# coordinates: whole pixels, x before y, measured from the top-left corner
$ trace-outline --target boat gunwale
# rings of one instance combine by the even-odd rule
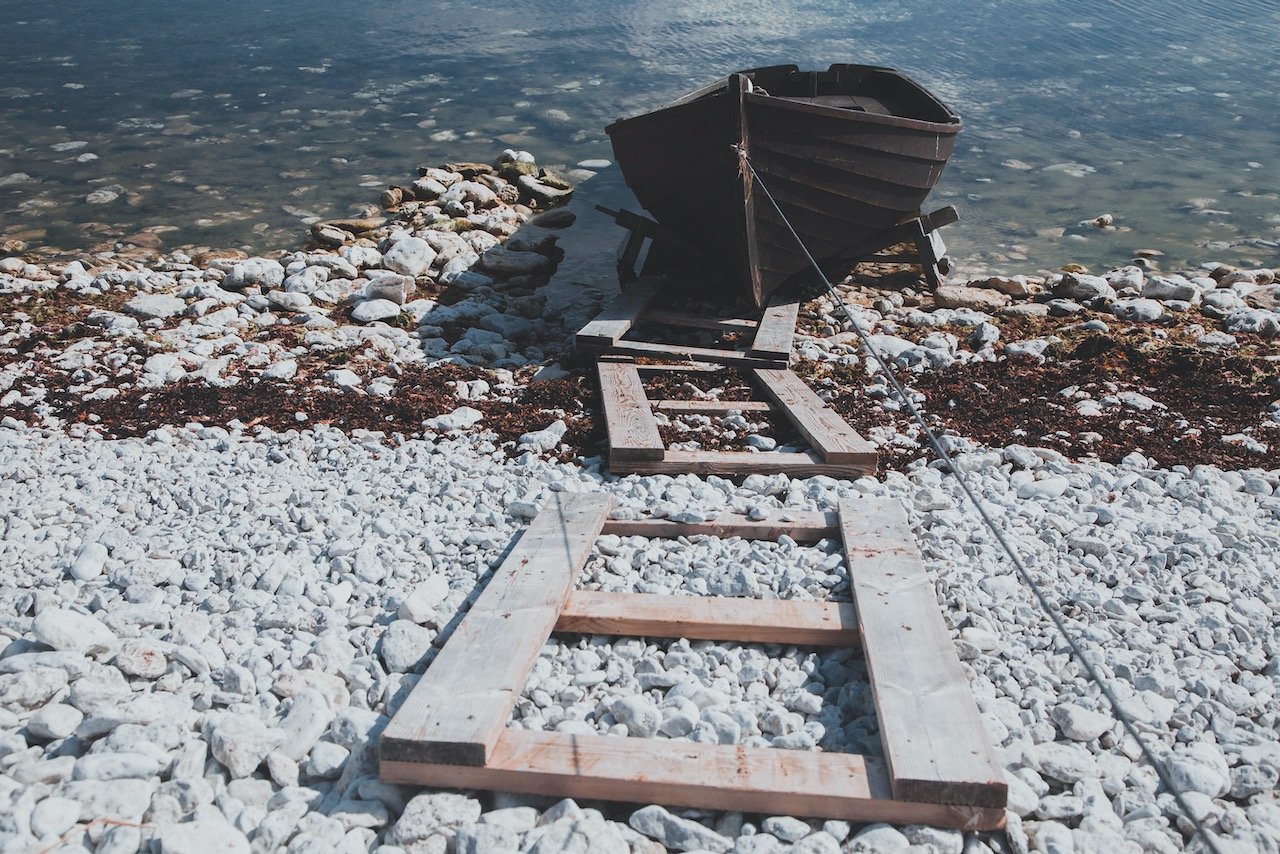
[[[953,135],[962,131],[962,123],[958,116],[952,115],[952,121],[938,122],[886,114],[873,113],[807,103],[783,96],[774,96],[755,92],[748,95],[752,102],[769,107],[780,107],[797,112],[826,117],[929,132],[941,135]]]
[[[745,93],[750,101],[768,106],[782,106],[800,113],[894,127],[899,127],[941,134],[958,134],[963,128],[962,120],[948,105],[915,80],[895,69],[882,66],[857,66],[872,71],[891,75],[902,81],[945,110],[949,116],[948,121],[935,121],[891,114],[880,114],[840,107],[831,107],[803,102],[787,96],[774,96],[759,90]],[[611,136],[616,127],[674,109],[691,106],[721,95],[729,95],[729,82],[731,75],[726,76],[649,111],[625,118],[619,118],[605,127],[605,133]],[[752,69],[741,73],[748,76],[763,69]],[[796,65],[776,67],[798,70]]]

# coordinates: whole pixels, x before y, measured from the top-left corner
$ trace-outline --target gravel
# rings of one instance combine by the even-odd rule
[[[89,818],[108,817],[149,826],[111,828],[110,843],[124,847],[150,839],[179,851],[196,823],[217,823],[231,846],[372,849],[379,843],[477,850],[649,849],[644,846],[754,850],[891,850],[902,839],[957,851],[962,833],[881,826],[841,831],[791,816],[746,817],[658,807],[560,805],[507,795],[448,795],[383,784],[376,779],[376,736],[442,640],[440,635],[537,505],[554,491],[610,490],[622,517],[646,513],[699,519],[727,509],[764,514],[833,507],[842,496],[871,495],[902,500],[939,585],[939,594],[989,732],[1010,772],[1011,838],[1084,847],[1138,846],[1166,851],[1186,841],[1175,808],[986,537],[972,524],[952,481],[930,466],[851,483],[828,479],[604,478],[592,466],[498,453],[483,433],[393,444],[320,427],[290,434],[216,428],[158,430],[140,439],[102,440],[10,424],[0,430],[0,469],[4,474],[5,648],[0,652],[1,794],[6,803],[5,844],[38,846],[66,833],[88,847],[109,839]],[[1031,562],[1033,571],[1216,831],[1262,851],[1280,842],[1280,809],[1272,803],[1280,756],[1277,734],[1277,472],[1158,469],[1136,455],[1120,465],[1069,462],[1054,454],[969,448],[960,457],[994,516]],[[563,637],[547,645],[517,706],[512,725],[614,735],[875,752],[875,714],[858,656],[723,643]],[[839,600],[849,592],[835,544],[754,543],[706,538],[670,542],[604,536],[579,582],[594,589]],[[968,834],[971,850],[1005,844],[1002,837]],[[89,553],[99,571],[77,571]]]

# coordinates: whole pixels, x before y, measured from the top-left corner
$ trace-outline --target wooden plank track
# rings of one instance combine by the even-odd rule
[[[684,451],[666,450],[661,460],[610,460],[610,467],[615,473],[656,474],[678,474],[691,473],[704,475],[737,476],[757,473],[766,474],[784,473],[794,477],[806,477],[819,475],[854,478],[875,474],[876,462],[829,463],[814,452],[796,452]]]
[[[569,596],[555,631],[628,636],[697,639],[810,646],[854,646],[858,644],[854,606],[846,603],[774,600],[587,591],[575,591]]]
[[[638,281],[605,306],[598,315],[579,330],[576,337],[576,343],[581,348],[605,346],[611,345],[626,334],[665,284],[663,280],[647,279]]]
[[[869,466],[874,470],[877,462],[877,450],[813,392],[806,383],[790,370],[756,369],[754,375],[762,389],[776,404],[822,458],[828,462]]]
[[[927,574],[901,505],[894,501],[843,501],[840,506],[840,522],[855,604],[894,798],[903,800],[1004,807],[1008,795],[1003,771],[987,736],[953,642],[938,607],[934,587]]]
[[[383,760],[478,765],[488,762],[541,648],[551,633],[575,581],[609,513],[612,499],[601,493],[556,493],[552,501],[538,514],[489,582],[383,733],[380,747]]]
[[[906,802],[892,798],[883,766],[859,755],[599,736],[580,736],[506,729],[484,767],[425,764],[384,759],[379,770],[383,780],[394,783],[453,788],[474,788],[547,795],[786,815],[839,816],[857,821],[931,825],[977,830],[993,830],[1004,826],[1004,808]]]
[[[597,369],[610,448],[611,459],[628,460],[661,460],[666,451],[638,373],[634,365],[629,363],[597,362]]]

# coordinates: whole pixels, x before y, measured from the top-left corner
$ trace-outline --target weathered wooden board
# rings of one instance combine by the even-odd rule
[[[801,378],[789,370],[756,369],[754,375],[762,389],[805,438],[822,459],[828,462],[868,466],[874,471],[877,463],[876,447],[865,439],[814,393]]]
[[[661,460],[666,451],[638,372],[632,363],[598,362],[597,367],[611,458],[630,460]]]
[[[1008,799],[1003,769],[988,738],[966,678],[902,508],[896,501],[863,500],[840,503],[840,523],[855,604],[894,798],[905,800],[1003,807]]]
[[[852,604],[843,603],[604,592],[575,590],[567,601],[555,631],[626,636],[727,640],[749,643],[769,643],[808,646],[857,646],[856,615]]]
[[[427,764],[383,760],[380,771],[383,781],[450,788],[484,789],[579,798],[668,804],[674,806],[786,815],[835,817],[860,822],[922,824],[976,830],[994,830],[1004,826],[1004,808],[906,802],[892,798],[883,766],[859,755],[599,736],[577,736],[506,729],[484,767]]]
[[[650,307],[643,315],[641,320],[647,323],[701,329],[724,332],[754,332],[759,325],[759,321],[743,318],[729,318],[699,315]]]
[[[792,350],[793,340],[798,319],[799,303],[793,299],[776,296],[765,309],[749,351],[754,355],[789,360]]]
[[[383,759],[415,762],[478,765],[487,763],[539,652],[553,630],[568,595],[611,509],[611,499],[604,493],[555,493],[551,502],[542,509],[508,555],[382,734],[380,748]]]
[[[610,460],[610,468],[617,473],[654,474],[679,474],[688,473],[727,476],[785,473],[796,477],[823,476],[856,478],[876,473],[875,462],[833,463],[825,461],[816,452],[795,452],[683,451],[667,450],[661,460]]]
[[[754,356],[745,351],[656,342],[618,340],[610,344],[592,341],[584,341],[580,338],[578,343],[581,350],[608,355],[620,355],[641,358],[670,359],[686,359],[747,368],[770,367],[781,367],[786,363],[779,358]]]
[[[677,413],[721,415],[733,412],[770,412],[775,409],[768,401],[701,400],[685,400],[665,399],[651,401],[653,407],[666,412]]]
[[[837,514],[832,512],[787,510],[763,520],[751,520],[745,515],[726,512],[709,521],[697,523],[678,523],[667,519],[609,520],[604,525],[602,533],[623,536],[637,536],[651,538],[669,538],[698,536],[737,537],[752,540],[776,540],[785,534],[799,543],[813,543],[840,534]]]
[[[703,362],[688,362],[675,364],[667,363],[651,363],[635,362],[636,370],[642,373],[676,373],[683,372],[714,373],[722,370],[724,366]],[[631,357],[621,356],[613,356],[605,354],[600,357],[600,361],[631,361]]]
[[[658,294],[665,282],[657,279],[647,279],[638,281],[605,306],[598,315],[579,330],[576,337],[577,344],[580,348],[610,345],[622,338],[631,328],[648,305]]]

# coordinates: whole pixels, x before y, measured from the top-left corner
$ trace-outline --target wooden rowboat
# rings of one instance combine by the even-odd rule
[[[943,171],[961,126],[960,120],[941,100],[901,73],[885,67],[837,64],[824,71],[800,71],[795,64],[762,68],[732,74],[652,112],[614,122],[606,128],[625,179],[641,203],[667,231],[678,234],[717,262],[736,289],[746,284],[750,302],[762,308],[772,291],[812,268],[739,156],[742,151],[818,262],[832,264],[876,251],[875,237],[914,216]]]

